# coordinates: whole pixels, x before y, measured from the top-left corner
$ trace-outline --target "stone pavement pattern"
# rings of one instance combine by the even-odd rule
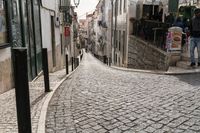
[[[16,133],[18,132],[17,121],[16,110],[15,91],[13,88],[12,90],[0,95],[0,133]],[[46,96],[44,92],[44,86],[43,75],[36,80],[37,81],[31,82],[29,84],[30,93],[31,113],[32,129],[32,133],[36,133],[41,110],[43,104],[45,100]],[[63,69],[63,70],[52,73],[49,74],[50,78],[50,86],[52,90],[56,85],[56,84],[62,80],[65,75],[65,69]]]
[[[191,75],[173,76],[149,74],[132,72],[119,71],[105,66],[89,54],[85,54],[82,62],[76,72],[67,80],[62,84],[53,97],[48,108],[46,123],[46,132],[49,133],[128,133],[198,133],[200,132],[200,74]]]

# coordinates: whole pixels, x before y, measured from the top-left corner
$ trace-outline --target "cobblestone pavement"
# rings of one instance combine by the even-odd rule
[[[200,133],[200,74],[191,75],[173,76],[128,72],[116,70],[103,65],[92,56],[90,54],[86,54],[83,59],[83,61],[77,71],[67,80],[62,84],[53,97],[48,108],[46,123],[46,132],[49,133],[127,133]]]
[[[16,133],[18,132],[17,121],[16,110],[15,91],[14,89],[0,95],[0,133]],[[43,75],[33,82],[30,82],[29,84],[30,94],[31,110],[32,128],[32,132],[35,133],[36,133],[38,124],[38,121],[40,116],[40,112],[43,104],[45,100],[46,96],[44,92],[44,88]],[[54,73],[50,73],[50,86],[52,90],[56,85],[56,84],[62,80],[65,75],[65,70],[61,70]]]

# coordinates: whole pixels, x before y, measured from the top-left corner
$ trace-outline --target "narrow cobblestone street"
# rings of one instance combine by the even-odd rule
[[[86,53],[77,71],[67,80],[63,83],[54,95],[49,105],[46,122],[46,132],[49,133],[122,133],[120,132],[129,133],[136,133],[134,132],[143,133],[200,133],[200,74],[190,75],[184,75],[174,76],[150,74],[121,71],[105,66],[91,55]]]

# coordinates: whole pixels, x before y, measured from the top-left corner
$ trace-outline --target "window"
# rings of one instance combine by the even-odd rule
[[[116,16],[118,16],[119,12],[119,7],[118,9],[119,4],[118,0],[115,2],[115,7],[114,8]]]
[[[122,0],[120,0],[120,6],[119,4],[120,13],[121,15],[122,11]]]
[[[126,51],[126,33],[127,32],[123,31],[123,36],[122,34],[123,38],[122,36],[123,42],[123,63],[125,63]]]
[[[7,34],[8,36],[7,32],[7,28],[6,15],[6,11],[5,4],[4,0],[0,0],[0,46],[2,46],[6,44],[7,42],[8,44]]]
[[[128,0],[124,0],[124,12],[126,12],[126,3],[127,5],[126,1]]]
[[[118,37],[119,39],[118,35],[118,31],[116,31],[116,42],[115,46],[116,50],[118,46]]]
[[[121,48],[121,31],[119,31],[119,42],[118,40],[119,44],[119,48],[118,48],[120,52]]]

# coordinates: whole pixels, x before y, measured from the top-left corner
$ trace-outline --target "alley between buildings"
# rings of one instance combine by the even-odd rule
[[[133,133],[137,132],[141,133],[145,132],[149,133],[153,132],[166,133],[191,133],[200,132],[200,74],[192,75],[173,76],[150,74],[120,71],[106,66],[99,61],[90,54],[86,53],[83,58],[83,60],[78,68],[73,75],[70,76],[60,87],[54,95],[49,105],[46,120],[46,132],[49,133],[119,133],[123,132],[128,133]]]

